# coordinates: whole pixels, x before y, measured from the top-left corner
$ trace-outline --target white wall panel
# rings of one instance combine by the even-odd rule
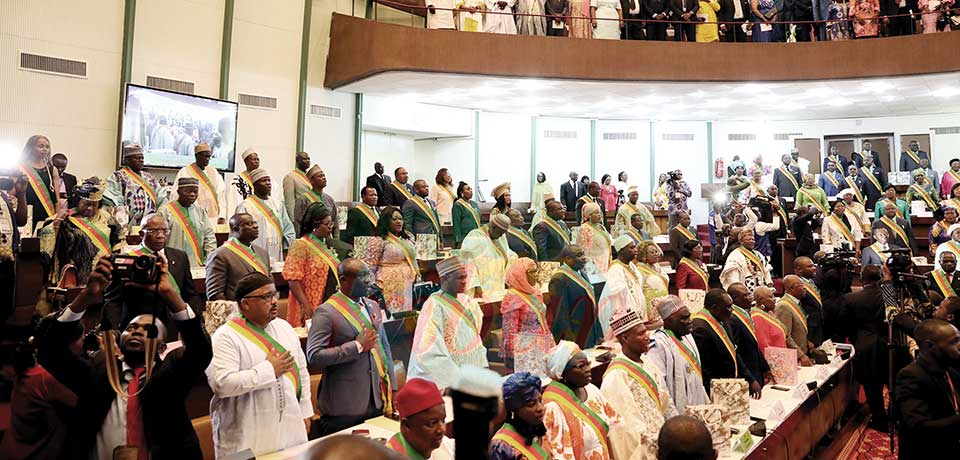
[[[555,194],[559,198],[560,184],[569,179],[569,173],[574,170],[581,176],[586,175],[592,177],[590,170],[590,145],[591,141],[590,120],[582,119],[545,118],[537,118],[536,125],[536,172],[543,172],[555,189]],[[567,136],[572,135],[576,137],[547,137],[547,134],[554,136]],[[527,176],[526,183],[530,182],[531,177]],[[514,161],[518,163],[523,160],[518,158]]]
[[[650,151],[650,136],[649,123],[645,121],[610,121],[598,120],[596,127],[596,160],[595,164],[597,175],[610,174],[615,185],[619,171],[625,171],[628,175],[628,184],[638,186],[641,201],[650,201],[649,169]],[[636,135],[636,139],[604,139],[604,133],[624,133]],[[559,185],[555,186],[559,191]],[[564,177],[559,180],[567,179]]]
[[[480,117],[479,186],[488,201],[493,202],[490,192],[495,186],[503,182],[512,182],[511,192],[513,201],[521,202],[530,200],[530,141],[531,129],[529,116],[497,113],[481,113]]]
[[[448,168],[450,174],[454,181],[454,188],[461,180],[473,185],[475,166],[474,158],[475,146],[474,138],[470,137],[463,139],[459,138],[449,139],[429,139],[417,140],[414,145],[415,153],[413,170],[414,178],[426,180],[431,187],[436,185],[436,172],[442,168]]]
[[[327,174],[328,185],[326,192],[338,200],[353,200],[353,179],[355,106],[355,95],[351,94],[331,91],[319,87],[307,86],[307,112],[311,104],[336,107],[341,109],[341,119],[323,118],[307,114],[305,119],[304,150],[310,154],[312,162],[321,166]]]
[[[362,136],[361,175],[361,180],[365,181],[366,176],[373,174],[373,163],[380,162],[384,167],[385,173],[394,178],[394,170],[398,167],[403,167],[407,169],[409,174],[414,162],[414,139],[409,136],[371,131],[364,131]]]

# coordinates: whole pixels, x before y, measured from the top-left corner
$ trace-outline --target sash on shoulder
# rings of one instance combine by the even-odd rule
[[[247,246],[241,243],[234,238],[229,238],[223,245],[225,248],[239,257],[250,266],[261,273],[267,276],[271,276],[267,265],[262,262],[257,254]]]
[[[376,330],[368,317],[359,312],[362,307],[339,291],[332,296],[327,301],[354,329],[358,335],[365,329]],[[381,396],[384,404],[383,413],[388,416],[393,413],[392,391],[387,356],[381,341],[377,339],[375,348],[370,350],[376,366],[381,382]]]
[[[268,356],[273,352],[285,353],[287,350],[267,333],[265,330],[241,317],[236,317],[227,323],[230,327],[259,348]],[[300,369],[295,360],[292,368],[282,375],[289,379],[293,384],[296,389],[296,394],[299,399],[302,391],[302,384],[300,376]]]
[[[608,452],[607,437],[609,428],[606,422],[595,412],[575,397],[573,393],[568,387],[557,381],[552,381],[545,388],[542,396],[544,403],[554,402],[559,405],[563,413],[568,417],[574,417],[586,423],[595,433],[597,438],[604,443],[604,450]]]
[[[56,215],[54,202],[52,198],[50,189],[37,173],[34,168],[28,166],[20,162],[19,167],[20,171],[25,175],[30,186],[34,193],[38,198],[47,215],[52,217]]]
[[[68,221],[81,230],[98,250],[109,254],[111,250],[109,242],[109,234],[97,227],[86,218],[76,214],[76,209],[72,209],[67,217]]]
[[[640,365],[622,356],[618,356],[612,360],[604,374],[604,376],[616,369],[620,369],[640,385],[644,390],[662,411],[662,404],[656,382]]]
[[[511,424],[505,423],[497,432],[492,439],[506,443],[518,452],[524,459],[535,460],[550,460],[550,456],[543,448],[540,444],[535,441],[529,446],[526,445],[526,441],[516,430]]]
[[[692,316],[704,320],[713,331],[721,340],[725,348],[728,352],[734,364],[734,378],[738,378],[738,371],[736,350],[729,336],[723,327],[712,315],[709,310],[703,309]]]

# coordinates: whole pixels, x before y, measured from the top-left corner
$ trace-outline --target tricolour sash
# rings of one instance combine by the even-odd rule
[[[906,154],[914,161],[916,165],[920,165],[920,159],[917,153],[915,153],[909,150],[908,150],[904,152]]]
[[[546,312],[546,307],[536,296],[524,293],[512,288],[507,291],[516,295],[534,312],[543,331],[550,334],[550,329],[545,316]]]
[[[910,186],[910,190],[911,190],[916,194],[920,195],[921,199],[925,202],[929,209],[935,210],[939,207],[935,200],[921,187],[915,183]]]
[[[207,190],[213,198],[216,210],[215,214],[219,216],[220,210],[217,193],[210,179],[204,171],[195,163],[192,163],[188,166],[189,170]]]
[[[251,188],[253,187],[253,183],[252,179],[249,174],[248,171],[242,171],[239,175],[240,178],[244,180]]]
[[[307,188],[311,188],[312,186],[309,179],[304,172],[300,171],[298,168],[293,171],[294,178],[303,184]]]
[[[937,285],[945,297],[953,297],[958,295],[946,277],[946,273],[940,269],[932,271],[932,275]]]
[[[734,378],[738,378],[737,359],[736,350],[731,340],[726,331],[707,309],[703,309],[695,314],[693,317],[703,319],[719,338],[728,352],[734,364]]]
[[[434,227],[435,231],[438,236],[441,234],[441,228],[436,215],[430,207],[423,198],[418,196],[418,197],[412,199],[416,206],[425,214],[426,214]]]
[[[829,218],[841,232],[844,236],[852,245],[855,241],[850,228],[848,228],[841,218],[835,214],[831,214]]]
[[[439,291],[439,292],[432,294],[430,298],[439,303],[460,317],[463,323],[467,323],[472,330],[479,335],[479,329],[477,328],[476,321],[472,314],[466,311],[465,307],[461,305],[460,301],[443,291]]]
[[[885,203],[884,206],[885,207],[887,202],[888,203],[892,203],[894,206],[896,210],[896,217],[903,219],[905,219],[904,214],[898,205],[896,201],[897,200],[890,201],[892,200],[884,198],[883,202]]]
[[[670,329],[664,329],[666,333],[671,339],[677,347],[681,355],[693,370],[702,378],[702,368],[698,357],[690,348],[679,339],[676,336]]]
[[[785,296],[781,299],[785,304],[788,311],[795,317],[799,320],[803,327],[805,334],[808,330],[808,326],[806,317],[803,312],[799,305],[798,301],[789,296]]]
[[[132,248],[127,254],[139,256],[147,254],[154,254],[154,251],[142,245]],[[178,283],[169,270],[169,266],[168,265],[167,277],[172,286],[178,294],[180,291],[180,287]]]
[[[579,274],[575,272],[567,264],[562,264],[559,270],[560,273],[575,283],[585,291],[594,306],[597,304],[593,285],[590,283]]]
[[[412,244],[406,240],[398,237],[392,233],[388,233],[386,240],[400,247],[409,266],[415,273],[419,273],[419,267],[417,263],[415,250]]]
[[[337,310],[359,335],[366,328],[376,333],[376,329],[368,317],[360,312],[362,307],[339,291],[328,299],[327,303]],[[388,362],[386,353],[380,340],[376,340],[376,345],[370,351],[376,365],[381,382],[381,395],[383,403],[383,413],[390,416],[393,412],[392,391],[389,371],[387,367]]]
[[[566,244],[570,244],[570,236],[560,225],[557,221],[552,218],[548,216],[544,216],[542,220],[546,225],[558,235]]]
[[[681,259],[680,264],[686,266],[702,279],[704,286],[709,287],[709,275],[697,262],[690,259],[686,257]]]
[[[947,171],[953,179],[955,183],[960,183],[960,173],[957,172],[951,169],[947,169],[949,170]]]
[[[735,318],[739,321],[746,327],[753,338],[754,338],[755,342],[759,343],[755,327],[750,315],[746,311],[739,307],[733,304],[732,309],[732,313]]]
[[[263,263],[253,250],[232,237],[223,244],[225,248],[239,257],[245,262],[257,271],[266,276],[270,276],[269,270],[266,264]]]
[[[801,279],[807,292],[812,296],[813,296],[817,303],[822,306],[823,303],[819,288],[811,281],[801,277]]]
[[[111,250],[109,242],[109,234],[94,225],[86,218],[76,214],[76,209],[72,209],[67,218],[70,222],[83,232],[99,251],[109,254]]]
[[[533,259],[536,260],[538,259],[537,254],[537,246],[534,240],[520,229],[511,226],[508,231],[509,234],[514,236],[522,241],[526,245],[530,248],[533,255]]]
[[[860,189],[855,182],[850,176],[846,176],[845,179],[848,187],[853,190],[854,194],[854,198],[860,203],[864,203],[866,202],[862,193]]]
[[[656,402],[658,408],[662,408],[660,397],[657,385],[654,379],[638,364],[626,358],[621,355],[613,359],[604,373],[604,378],[612,371],[616,369],[620,369],[641,386],[651,399]]]
[[[866,178],[871,182],[878,191],[882,191],[883,188],[877,178],[873,174],[869,168],[862,168],[861,170]]]
[[[638,286],[642,286],[643,284],[640,279],[638,275],[634,271],[634,270],[630,268],[628,264],[626,264],[619,260],[614,260],[612,265],[619,265]]]
[[[49,189],[34,168],[30,167],[23,163],[19,163],[19,170],[25,175],[30,186],[39,200],[47,215],[52,217],[56,215],[54,202]]]
[[[782,334],[786,337],[786,333],[785,328],[777,317],[759,308],[754,308],[750,310],[751,317],[755,323],[761,321],[765,321],[780,330]]]
[[[410,460],[425,460],[425,458],[403,438],[403,434],[398,432],[387,441],[386,446],[390,449],[403,455],[404,458]]]
[[[317,237],[311,233],[302,239],[307,243],[307,245],[328,268],[332,271],[332,275],[337,281],[338,290],[339,289],[340,283],[338,275],[338,270],[339,260],[337,256],[332,250],[328,249],[324,243]]]
[[[404,184],[401,184],[395,180],[390,184],[406,198],[404,199],[412,199],[413,195],[409,192]]]
[[[832,172],[828,171],[827,171],[822,174],[830,181],[830,182],[834,187],[839,188],[839,181]]]
[[[905,245],[909,246],[909,239],[903,228],[893,220],[885,215],[881,217],[881,222],[882,222],[903,241]]]
[[[796,178],[789,170],[789,169],[781,165],[778,169],[780,170],[781,174],[785,176],[789,180],[793,186],[795,190],[800,189],[800,186]]]
[[[662,280],[665,285],[669,286],[669,278],[658,270],[651,266],[645,263],[641,262],[636,264],[637,267],[640,272],[648,276],[655,276]]]
[[[742,246],[741,246],[736,249],[751,263],[761,272],[765,272],[766,268],[763,262],[757,254],[753,250],[749,250]]]
[[[685,237],[689,240],[697,240],[697,238],[690,230],[686,228],[681,225],[678,225],[674,227],[674,228]]]
[[[550,460],[550,455],[542,448],[540,444],[535,441],[529,446],[526,445],[526,441],[515,429],[511,424],[505,423],[497,432],[492,439],[498,441],[504,442],[520,453],[522,458],[532,460]]]
[[[246,199],[251,202],[258,211],[262,214],[277,233],[282,237],[283,233],[282,225],[279,218],[271,207],[263,200],[255,195],[251,195]]]
[[[142,176],[136,173],[126,166],[124,166],[119,170],[123,173],[131,180],[139,186],[149,198],[155,206],[158,202],[155,190],[150,186]]]
[[[609,428],[606,422],[595,412],[581,401],[575,397],[574,393],[566,386],[559,382],[554,380],[545,387],[542,397],[544,403],[554,402],[559,405],[566,418],[575,417],[589,426],[595,433],[598,440],[604,444],[603,450],[608,452],[607,437]]]
[[[311,189],[304,190],[304,195],[311,204],[314,203],[319,202],[325,205],[322,199],[321,195],[315,192]]]
[[[254,344],[265,353],[268,357],[275,351],[282,354],[288,352],[285,348],[275,340],[263,329],[256,325],[251,323],[241,316],[233,319],[227,323],[231,328]],[[299,366],[294,359],[292,368],[282,375],[287,378],[295,385],[297,397],[301,397],[302,385]]]
[[[369,220],[374,227],[376,227],[378,223],[379,217],[376,211],[369,206],[363,203],[359,203],[355,208]]]
[[[189,212],[177,201],[175,200],[168,203],[171,213],[183,231],[191,250],[199,263],[202,264],[205,262],[206,258],[201,240],[202,236],[189,215]]]
[[[608,247],[612,246],[613,240],[611,236],[601,224],[590,223],[589,225],[593,228],[594,232],[598,234],[602,237],[605,242],[606,246]]]
[[[461,198],[456,201],[456,203],[468,211],[469,214],[473,219],[478,229],[481,225],[480,216],[478,211],[474,208],[470,202],[466,200]]]
[[[823,213],[827,213],[827,209],[805,188],[798,189],[798,194],[802,194],[805,197],[819,210]]]

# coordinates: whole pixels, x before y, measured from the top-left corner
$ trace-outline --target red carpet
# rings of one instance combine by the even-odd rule
[[[894,439],[894,451],[890,447],[890,439],[887,433],[880,432],[868,427],[869,417],[866,417],[856,429],[855,433],[850,439],[846,446],[842,450],[838,458],[844,460],[896,460],[897,456],[895,450],[897,442],[896,435]],[[885,390],[884,398],[886,403],[889,404]],[[863,398],[863,394],[861,388],[860,398],[862,402]]]

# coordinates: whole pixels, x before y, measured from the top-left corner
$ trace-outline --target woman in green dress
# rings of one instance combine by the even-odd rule
[[[480,227],[480,211],[478,205],[473,199],[473,188],[465,182],[460,181],[457,190],[457,199],[453,205],[452,210],[452,222],[456,247],[460,246],[463,240],[469,232]]]

